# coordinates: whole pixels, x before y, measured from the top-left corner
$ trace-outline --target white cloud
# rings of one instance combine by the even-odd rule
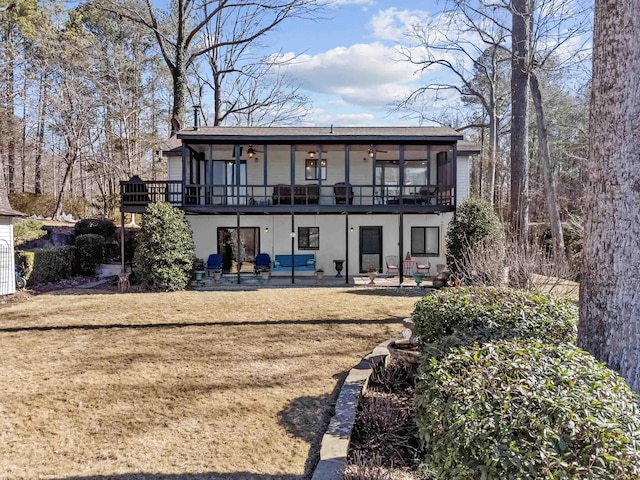
[[[400,10],[393,7],[385,10],[378,11],[372,18],[369,24],[372,30],[372,36],[377,39],[399,42],[403,40],[405,33],[410,30],[413,25],[429,23],[431,18],[428,12],[420,10]]]
[[[347,47],[337,47],[326,52],[314,56],[306,55],[299,56],[295,62],[286,67],[287,73],[308,90],[319,93],[348,93],[365,88],[377,87],[389,84],[403,83],[411,80],[413,73],[413,67],[405,62],[398,62],[394,60],[395,50],[380,43],[371,44],[357,44]],[[293,53],[282,55],[282,59],[293,58]]]

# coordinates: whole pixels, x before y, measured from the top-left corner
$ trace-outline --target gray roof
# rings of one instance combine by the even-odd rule
[[[306,141],[310,140],[331,142],[344,141],[363,141],[367,142],[394,141],[415,141],[426,140],[457,141],[463,138],[454,128],[446,127],[331,127],[202,127],[198,130],[184,129],[178,133],[177,138],[191,140],[216,140],[221,141],[241,138],[245,140],[276,141],[299,140]]]
[[[459,140],[457,143],[457,149],[458,155],[474,155],[480,153],[480,149],[476,143],[471,141],[463,140]]]

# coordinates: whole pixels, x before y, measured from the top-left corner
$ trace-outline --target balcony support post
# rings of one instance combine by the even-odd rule
[[[350,145],[346,144],[345,147],[345,164],[344,168],[345,172],[345,193],[346,197],[345,204],[345,239],[346,237],[345,246],[345,284],[349,284],[349,202],[350,204],[349,196],[349,192],[351,192],[350,175]]]
[[[125,213],[121,211],[121,249],[120,247],[121,253],[121,273],[125,273],[125,237]]]
[[[290,189],[291,221],[290,238],[291,236],[291,283],[295,285],[295,268],[294,264],[295,246],[295,218],[294,209],[295,187],[294,189],[295,181],[295,146],[293,143],[290,147]]]

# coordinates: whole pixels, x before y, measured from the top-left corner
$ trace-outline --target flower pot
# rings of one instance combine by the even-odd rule
[[[268,281],[270,276],[270,272],[268,271],[262,271],[261,274],[261,276],[264,281]]]
[[[317,271],[316,274],[316,276],[318,280],[322,280],[324,275],[324,271]]]
[[[221,277],[221,272],[219,271],[214,271],[213,274],[214,281],[219,281]]]
[[[197,270],[193,273],[195,273],[195,280],[198,281],[202,281],[203,278],[206,272],[203,270]]]
[[[442,288],[445,284],[445,280],[443,278],[437,277],[435,278],[434,278],[432,282],[433,284],[433,288],[437,288],[436,289]]]
[[[413,276],[417,288],[420,288],[421,284],[423,281],[423,274],[421,273],[415,273]]]
[[[374,271],[375,272],[368,272],[368,276],[370,280],[369,284],[371,285],[376,283],[374,282],[375,278],[377,278],[378,273]]]

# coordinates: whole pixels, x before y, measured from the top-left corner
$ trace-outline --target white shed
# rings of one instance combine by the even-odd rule
[[[9,208],[0,208],[0,296],[13,294],[15,293],[14,262],[13,220],[16,217],[24,215]]]

